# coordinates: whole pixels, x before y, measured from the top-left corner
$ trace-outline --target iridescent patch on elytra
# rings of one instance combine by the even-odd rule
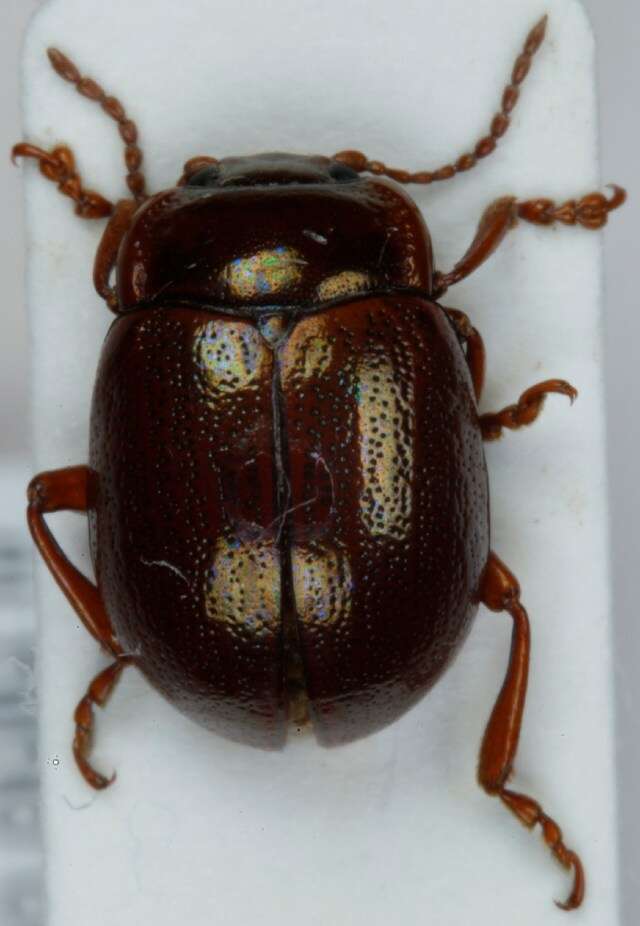
[[[333,346],[334,337],[329,335],[327,319],[321,314],[306,318],[305,323],[294,328],[289,342],[290,346],[281,361],[281,373],[283,388],[296,388],[293,381],[308,381],[316,380],[328,371],[334,361]]]
[[[216,624],[225,626],[229,633],[259,639],[267,635],[276,633],[279,627],[281,606],[280,597],[280,553],[272,541],[244,543],[234,538],[220,537],[216,546],[212,561],[206,575],[204,591],[205,608],[209,620]]]
[[[232,296],[243,299],[249,299],[257,296],[278,294],[291,288],[300,281],[306,262],[294,248],[282,245],[274,248],[261,250],[250,256],[237,258],[229,262],[222,270],[221,277]]]
[[[320,282],[316,290],[319,301],[328,301],[346,296],[369,292],[372,288],[371,276],[366,272],[351,270],[346,270],[333,275]]]
[[[241,390],[254,386],[265,379],[270,364],[269,353],[260,336],[253,326],[245,322],[222,320],[217,319],[201,326],[196,330],[193,345],[194,360],[203,377],[203,385],[215,401],[220,392],[234,394]]]
[[[351,595],[353,588],[353,583],[347,551],[340,546],[324,542],[320,543],[294,544],[291,553],[291,561],[294,595],[299,620],[304,624],[306,630],[313,633],[320,632],[328,626],[347,621],[351,610]]]
[[[358,405],[357,413],[362,487],[359,501],[362,523],[369,535],[392,537],[398,540],[406,538],[410,532],[413,499],[412,486],[414,463],[415,402],[412,381],[409,376],[404,383],[398,378],[396,368],[390,359],[373,353],[364,353],[357,365],[354,394]]]

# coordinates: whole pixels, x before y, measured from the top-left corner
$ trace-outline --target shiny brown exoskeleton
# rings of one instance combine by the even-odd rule
[[[116,120],[124,143],[131,197],[115,205],[82,186],[70,149],[17,144],[13,155],[33,157],[86,219],[111,215],[93,269],[96,289],[117,316],[104,345],[94,393],[89,464],[40,474],[30,483],[28,517],[36,545],[77,613],[114,661],[93,681],[77,708],[74,752],[85,780],[96,789],[111,783],[88,763],[95,703],[103,706],[125,665],[133,664],[180,709],[216,732],[263,748],[283,745],[289,721],[310,720],[321,743],[338,744],[375,731],[408,710],[438,678],[461,645],[480,602],[514,620],[510,663],[480,749],[479,781],[528,827],[540,824],[545,841],[575,880],[564,909],[579,907],[585,890],[580,858],[565,846],[560,829],[530,797],[507,789],[516,752],[527,685],[530,627],[515,578],[489,547],[488,490],[482,442],[535,421],[547,393],[577,394],[563,379],[540,382],[499,413],[477,413],[484,373],[483,340],[464,314],[437,302],[451,285],[473,272],[518,220],[600,227],[625,196],[616,186],[611,200],[596,192],[558,206],[548,200],[500,199],[487,208],[468,252],[449,273],[434,272],[429,232],[417,207],[397,183],[444,181],[494,151],[546,28],[544,19],[528,35],[488,135],[469,153],[436,171],[409,174],[348,150],[331,158],[273,154],[220,160],[201,156],[188,161],[177,187],[154,196],[146,194],[136,127],[119,104],[56,49],[49,52],[54,69]],[[96,585],[67,560],[45,524],[44,515],[63,508],[88,512]]]

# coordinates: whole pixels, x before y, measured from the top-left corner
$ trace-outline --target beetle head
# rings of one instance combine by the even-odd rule
[[[358,173],[350,167],[322,156],[310,157],[275,152],[256,156],[226,158],[220,161],[213,158],[196,158],[186,164],[179,185],[208,189],[229,187],[282,186],[290,184],[324,184],[356,181],[359,177]]]
[[[348,166],[328,158],[274,153],[222,159],[196,158],[188,162],[178,186],[151,198],[137,213],[121,245],[118,263],[118,294],[121,311],[143,304],[185,301],[215,307],[314,306],[363,294],[411,290],[430,293],[432,268],[430,236],[418,209],[402,188],[389,180],[362,176]]]

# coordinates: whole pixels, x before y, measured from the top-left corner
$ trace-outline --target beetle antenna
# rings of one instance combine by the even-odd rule
[[[125,144],[124,158],[127,169],[126,182],[135,200],[140,203],[147,198],[144,173],[140,169],[143,158],[142,152],[138,145],[138,130],[136,124],[127,115],[121,103],[114,97],[106,94],[102,87],[92,79],[82,76],[73,62],[56,48],[49,48],[47,52],[51,64],[58,75],[76,86],[78,92],[89,99],[99,103],[104,111],[118,124],[119,134]]]
[[[532,59],[544,39],[548,17],[545,15],[528,34],[521,53],[517,57],[512,70],[510,83],[506,87],[503,93],[500,111],[494,116],[490,126],[489,134],[479,140],[472,151],[461,155],[454,163],[445,165],[433,171],[420,171],[413,173],[406,170],[388,167],[381,161],[369,160],[362,152],[351,150],[339,151],[333,158],[360,173],[367,171],[374,174],[387,176],[400,183],[430,184],[437,181],[448,180],[458,173],[471,169],[482,159],[491,154],[496,148],[498,140],[505,134],[510,124],[510,116],[519,96],[519,88],[529,71]]]

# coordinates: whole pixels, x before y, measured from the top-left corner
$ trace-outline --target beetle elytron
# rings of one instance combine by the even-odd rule
[[[505,680],[486,730],[480,753],[479,781],[529,827],[539,824],[553,855],[575,875],[564,910],[580,906],[585,879],[578,855],[564,845],[559,827],[532,798],[508,789],[526,696],[530,628],[516,579],[489,547],[488,490],[482,442],[536,420],[547,394],[577,395],[571,384],[556,379],[538,383],[500,413],[478,414],[485,365],[482,339],[465,315],[438,302],[448,288],[477,269],[518,219],[541,224],[560,222],[598,229],[626,195],[618,186],[609,200],[598,192],[556,206],[551,200],[503,198],[487,207],[469,250],[449,273],[434,272],[428,227],[400,184],[440,182],[473,167],[497,147],[545,29],[546,17],[529,33],[490,129],[469,154],[433,172],[408,173],[348,150],[326,158],[274,153],[240,158],[196,157],[187,162],[177,187],[150,197],[146,192],[136,128],[120,104],[55,48],[48,51],[53,68],[117,122],[124,145],[130,196],[115,205],[82,186],[69,148],[16,144],[12,155],[35,158],[42,173],[74,201],[81,218],[110,217],[94,262],[95,287],[117,317],[103,348],[93,399],[89,464],[40,474],[29,485],[28,521],[39,551],[85,626],[114,660],[91,684],[76,711],[75,757],[87,783],[98,789],[111,783],[88,762],[95,704],[103,705],[126,664],[134,664],[179,708],[214,731],[261,747],[279,747],[285,740],[288,720],[310,720],[320,743],[335,744],[368,734],[391,722],[422,697],[452,660],[480,603],[513,618],[512,650]],[[65,558],[43,517],[61,508],[88,512],[96,586]]]

